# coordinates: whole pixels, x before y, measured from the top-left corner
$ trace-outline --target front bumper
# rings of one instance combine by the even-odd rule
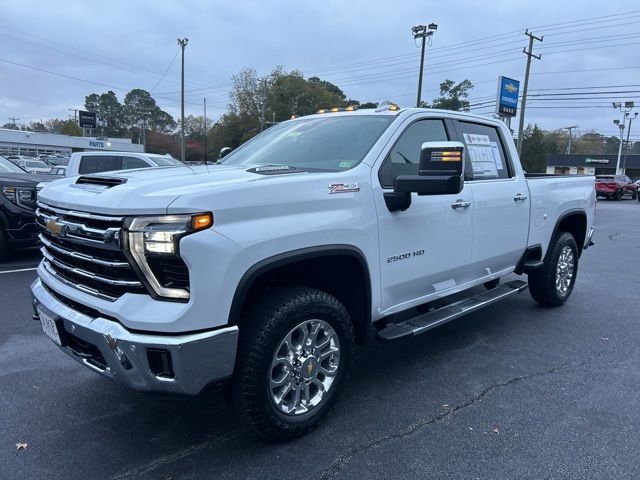
[[[58,299],[37,278],[31,286],[34,308],[42,311],[54,319],[61,339],[61,349],[72,358],[100,374],[123,385],[138,391],[195,395],[201,392],[209,383],[229,377],[233,372],[237,347],[238,331],[237,325],[198,333],[177,335],[140,333],[131,332],[115,321],[100,317],[93,317],[72,308]],[[164,352],[162,358],[169,359],[170,368],[162,370],[170,372],[158,374],[157,362],[153,359],[157,358],[158,352]]]

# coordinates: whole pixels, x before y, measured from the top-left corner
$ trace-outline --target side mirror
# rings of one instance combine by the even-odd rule
[[[220,149],[218,160],[220,160],[229,154],[233,150],[229,147],[224,147]]]
[[[454,194],[460,193],[463,187],[464,145],[459,142],[426,142],[422,146],[418,175],[403,175],[396,177],[393,190],[398,193],[416,193],[420,195],[431,195]]]
[[[464,145],[459,142],[450,142],[427,142],[422,144],[420,162],[418,175],[399,175],[394,182],[394,191],[385,193],[385,201],[390,211],[402,211],[408,209],[411,203],[411,192],[420,195],[433,195],[456,194],[460,193],[464,185],[463,173],[464,169]]]

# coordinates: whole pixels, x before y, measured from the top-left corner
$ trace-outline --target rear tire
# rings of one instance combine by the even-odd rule
[[[236,366],[230,389],[230,401],[240,419],[265,439],[272,441],[282,441],[302,435],[319,425],[334,407],[347,381],[355,344],[353,328],[347,310],[336,298],[322,291],[304,287],[285,287],[270,292],[257,301],[245,314],[241,324]]]
[[[614,197],[614,200],[618,201],[622,200],[622,199],[624,195],[624,191],[623,189],[619,189],[616,193]]]
[[[632,200],[634,200],[638,199],[638,194],[637,190],[634,190],[632,193]]]
[[[534,300],[541,305],[550,307],[561,306],[570,296],[574,286],[578,269],[578,248],[573,236],[567,232],[560,232],[551,246],[543,266],[533,271],[528,274],[529,290]]]

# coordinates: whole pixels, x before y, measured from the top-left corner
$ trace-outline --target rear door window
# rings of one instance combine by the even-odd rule
[[[122,157],[110,155],[94,155],[90,156],[82,156],[78,172],[81,174],[86,174],[97,173],[115,170],[120,170],[122,167]]]
[[[493,126],[461,121],[456,121],[456,128],[459,140],[465,144],[465,179],[470,181],[477,180],[508,179],[514,176],[514,171],[508,158],[503,141],[497,128]]]

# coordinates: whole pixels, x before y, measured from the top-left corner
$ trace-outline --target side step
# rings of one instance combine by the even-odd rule
[[[443,324],[472,312],[510,296],[524,291],[528,285],[525,281],[515,280],[503,284],[497,287],[435,310],[396,324],[391,324],[377,332],[377,339],[382,342],[392,342],[407,337],[418,335]]]

